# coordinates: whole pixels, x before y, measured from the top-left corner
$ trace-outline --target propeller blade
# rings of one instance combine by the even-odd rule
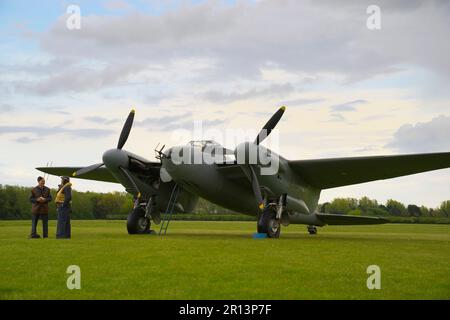
[[[126,142],[130,133],[133,123],[134,119],[135,111],[136,110],[132,109],[127,118],[125,122],[118,141],[117,149],[122,149]]]
[[[255,195],[256,199],[258,203],[258,207],[262,210],[264,207],[264,202],[259,184],[256,174],[252,166],[250,166],[252,165],[248,166],[251,172],[251,182],[253,191]]]
[[[91,165],[87,167],[85,167],[73,173],[72,176],[74,177],[82,175],[95,170],[103,166],[105,164],[101,163],[96,163],[98,164]]]
[[[141,197],[141,193],[134,180],[134,179],[128,170],[122,167],[119,167],[121,170],[125,175],[127,177],[133,188],[137,193],[137,198],[139,198]]]
[[[283,105],[269,120],[262,129],[260,133],[258,135],[254,143],[258,145],[267,137],[276,126],[280,120],[286,109]]]

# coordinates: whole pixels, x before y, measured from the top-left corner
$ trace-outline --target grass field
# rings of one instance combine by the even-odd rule
[[[152,235],[128,236],[124,221],[72,221],[73,240],[54,240],[55,222],[50,222],[50,239],[26,239],[30,226],[29,221],[0,221],[0,299],[450,299],[450,225],[419,225],[393,224],[373,226],[321,227],[317,236],[307,235],[305,226],[293,225],[283,229],[281,239],[252,239],[255,222],[200,222],[172,221],[166,237]],[[381,290],[368,290],[366,286],[366,267],[373,264],[381,267]],[[66,267],[77,264],[81,269],[81,290],[68,290],[66,286]]]

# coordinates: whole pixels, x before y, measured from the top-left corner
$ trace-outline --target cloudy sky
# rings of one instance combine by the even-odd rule
[[[224,130],[231,128],[260,128],[280,105],[287,105],[287,112],[278,127],[280,144],[275,149],[289,159],[302,159],[408,153],[450,151],[450,21],[450,3],[446,1],[302,1],[294,0],[258,1],[132,1],[110,0],[73,2],[81,8],[81,28],[69,30],[66,26],[68,1],[0,1],[0,184],[32,185],[38,173],[34,168],[52,162],[54,166],[85,165],[100,162],[103,151],[115,147],[123,122],[132,106],[137,110],[135,126],[125,148],[153,160],[153,148],[160,142],[169,145],[179,143],[172,133],[179,128],[192,130],[194,121],[202,119],[205,128]],[[383,201],[391,197],[404,202],[434,206],[450,198],[450,169],[412,176],[328,190],[322,193],[322,202],[338,196],[359,197],[365,195]],[[381,30],[368,30],[366,9],[373,3],[381,8]],[[76,181],[76,189],[101,191],[122,190],[121,185]],[[230,141],[218,141],[230,148],[234,147]],[[50,177],[49,184],[55,186],[58,179]]]

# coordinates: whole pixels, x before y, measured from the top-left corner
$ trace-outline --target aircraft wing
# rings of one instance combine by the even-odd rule
[[[450,167],[450,152],[448,153],[438,153],[384,156],[324,159],[316,160],[299,160],[289,161],[289,164],[293,171],[311,185],[320,189],[325,189],[367,182],[372,181],[397,177]]]
[[[117,181],[107,168],[102,167],[75,178],[99,181],[109,182],[116,183],[121,183]],[[65,176],[72,177],[72,173],[84,167],[38,167],[37,170],[53,175],[61,176]]]
[[[390,222],[386,219],[379,217],[355,216],[348,215],[330,214],[320,213],[316,213],[317,218],[325,224],[328,225],[361,225],[378,224],[382,224]]]

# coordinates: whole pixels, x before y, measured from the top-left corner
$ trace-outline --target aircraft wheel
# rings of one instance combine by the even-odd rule
[[[140,207],[136,207],[128,216],[127,221],[127,229],[129,234],[145,234],[150,233],[150,227],[151,223],[149,219],[145,216],[145,211],[144,209]]]
[[[266,233],[269,238],[279,238],[280,234],[281,228],[280,222],[276,219],[276,213],[272,208],[268,207],[267,206],[262,213],[259,218],[257,227],[258,233]]]
[[[317,228],[314,226],[309,226],[307,227],[309,234],[313,235],[317,234]]]

